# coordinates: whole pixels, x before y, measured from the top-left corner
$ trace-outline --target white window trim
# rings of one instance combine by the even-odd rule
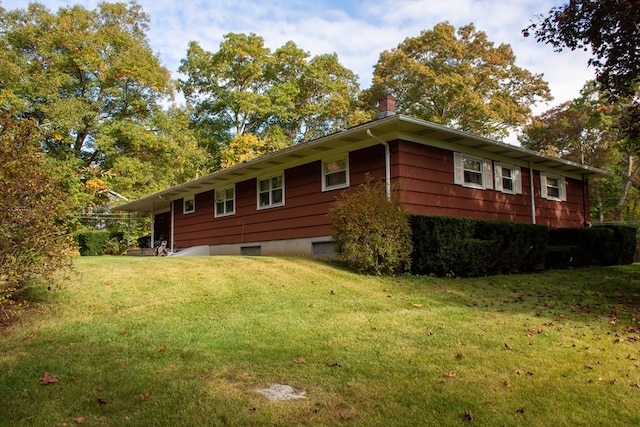
[[[234,185],[225,187],[221,187],[214,190],[214,218],[229,216],[235,214],[236,210],[236,194],[235,183]],[[225,193],[225,197],[224,201],[225,211],[224,213],[218,213],[217,209],[217,205],[218,201],[216,196],[218,191],[221,191]],[[226,195],[226,191],[233,188],[233,210],[229,212],[226,212],[226,201],[227,203]]]
[[[559,201],[566,201],[566,181],[564,177],[559,175],[551,174],[544,172],[540,172],[541,197],[548,200]],[[557,179],[558,181],[559,197],[550,196],[548,193],[547,178]]]
[[[280,172],[282,173],[277,173],[266,176],[258,177],[256,181],[256,201],[258,210],[267,209],[283,206],[285,205],[285,176],[284,172]],[[282,201],[279,203],[270,203],[269,205],[261,206],[260,203],[260,182],[265,180],[269,180],[270,184],[269,195],[270,193],[270,202],[273,189],[271,186],[272,178],[277,177],[282,177]]]
[[[348,188],[350,185],[349,158],[349,152],[344,155],[334,157],[323,160],[321,165],[322,171],[321,170],[322,190],[323,192],[328,191],[344,188]],[[326,184],[326,175],[325,164],[344,159],[345,163],[345,182],[336,185],[328,186]]]
[[[485,190],[486,189],[493,189],[493,181],[492,164],[491,160],[480,157],[457,152],[454,152],[454,183],[465,187]],[[465,182],[464,177],[464,165],[463,161],[465,158],[480,162],[482,171],[481,172],[482,183],[481,185],[473,183]]]
[[[183,214],[187,214],[194,213],[196,209],[195,196],[196,195],[191,195],[189,196],[185,196],[183,199]],[[193,202],[193,207],[191,210],[187,210],[187,204],[188,200]]]
[[[493,165],[494,169],[495,185],[496,192],[497,191],[508,194],[522,194],[521,167],[512,165],[499,162],[495,161]],[[503,186],[503,178],[502,174],[503,168],[510,169],[512,172],[513,190],[505,189]]]

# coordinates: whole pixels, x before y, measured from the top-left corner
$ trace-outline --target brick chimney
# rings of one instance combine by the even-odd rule
[[[378,117],[379,119],[395,115],[396,103],[396,99],[391,95],[386,95],[379,99],[378,103],[379,113]]]

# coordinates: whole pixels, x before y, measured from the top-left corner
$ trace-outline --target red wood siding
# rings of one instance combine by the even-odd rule
[[[454,183],[454,168],[452,151],[401,141],[397,141],[393,164],[398,168],[392,174],[395,183],[400,190],[401,201],[410,213],[456,216],[478,219],[492,219],[531,223],[530,178],[528,168],[521,168],[522,194],[507,194],[491,189],[483,190],[464,187]],[[588,200],[583,199],[584,185],[582,181],[566,178],[567,201],[560,202],[542,199],[540,195],[540,173],[534,170],[534,190],[536,209],[536,223],[553,227],[583,226],[586,220],[584,207]]]
[[[195,195],[195,212],[188,214],[182,214],[182,200],[176,201],[175,222],[175,248],[183,248],[192,246],[246,243],[259,241],[278,240],[331,235],[332,231],[329,211],[336,199],[343,190],[321,192],[321,161],[315,162],[285,170],[285,206],[257,210],[256,179],[247,180],[236,184],[236,214],[218,218],[214,217],[214,190]],[[364,183],[367,172],[375,179],[384,178],[384,149],[381,145],[350,153],[349,169],[351,187]]]
[[[285,170],[285,206],[257,210],[256,178],[236,183],[236,214],[218,218],[214,217],[214,190],[195,195],[195,212],[188,214],[182,212],[182,199],[174,202],[175,227],[174,232],[176,249],[200,245],[213,245],[247,243],[262,241],[304,238],[332,235],[330,208],[343,190],[321,191],[321,162],[317,161]],[[530,182],[528,168],[521,167],[522,195],[507,194],[494,190],[479,190],[454,184],[453,151],[402,141],[390,142],[392,183],[399,189],[401,201],[410,213],[458,216],[479,219],[495,219],[531,223]],[[534,171],[534,186],[536,223],[553,227],[582,226],[587,220],[585,207],[588,203],[586,184],[579,180],[566,178],[567,202],[551,201],[540,198],[540,172]],[[368,173],[375,181],[385,178],[384,146],[377,145],[350,153],[349,166],[351,190],[365,181]]]

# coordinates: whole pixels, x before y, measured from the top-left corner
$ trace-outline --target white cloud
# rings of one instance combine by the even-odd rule
[[[566,0],[317,0],[234,0],[137,0],[151,17],[149,37],[153,50],[158,53],[164,65],[176,75],[180,62],[185,56],[189,40],[197,41],[205,50],[216,51],[225,34],[230,32],[253,33],[263,37],[268,48],[276,49],[289,40],[294,41],[298,47],[315,55],[325,53],[337,53],[342,64],[358,74],[362,89],[369,86],[374,66],[383,50],[394,48],[406,38],[416,36],[423,30],[431,29],[438,22],[447,21],[456,27],[473,23],[477,29],[486,32],[489,39],[496,44],[505,43],[511,45],[517,58],[516,64],[536,74],[542,74],[550,86],[555,99],[551,104],[536,107],[533,111],[538,112],[577,96],[582,85],[594,76],[593,70],[587,67],[588,54],[581,52],[555,53],[550,46],[539,44],[532,38],[524,38],[520,32],[538,15],[545,15],[551,7],[563,4]],[[79,2],[88,8],[95,8],[99,0],[41,0],[52,10]],[[24,0],[2,0],[5,10],[27,6]]]

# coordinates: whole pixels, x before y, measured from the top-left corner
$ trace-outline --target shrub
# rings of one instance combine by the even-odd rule
[[[548,229],[543,226],[515,223],[504,221],[485,221],[454,217],[422,215],[411,215],[410,220],[413,238],[412,271],[416,274],[432,274],[438,276],[454,276],[465,277],[518,272],[533,271],[543,268]]]
[[[636,247],[636,228],[622,225],[605,225],[591,228],[566,228],[550,230],[549,243],[550,247],[546,257],[546,268],[560,268],[617,265],[629,264],[634,262]]]
[[[122,232],[113,232],[105,230],[101,230],[97,231],[88,231],[79,233],[77,237],[80,255],[85,256],[114,255],[120,255],[126,251],[126,245],[123,245],[122,242],[124,237]]]
[[[372,184],[369,177],[367,182],[361,185],[356,191],[343,193],[337,201],[331,211],[333,218],[334,241],[337,254],[360,272],[375,274],[398,274],[410,269],[412,247],[411,242],[411,230],[409,226],[407,214],[397,199],[397,194],[393,192],[392,198],[388,201],[384,183],[379,183]]]
[[[48,279],[56,273],[69,267],[74,251],[68,212],[69,201],[64,189],[64,180],[42,153],[39,143],[41,136],[35,123],[29,120],[19,118],[8,110],[0,109],[0,202],[0,311],[6,319],[14,314],[14,308],[22,304],[15,301],[16,296],[27,283],[40,279]]]

